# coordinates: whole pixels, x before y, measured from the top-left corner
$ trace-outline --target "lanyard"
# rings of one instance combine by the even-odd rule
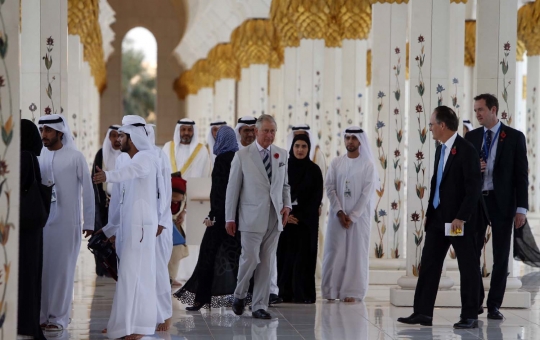
[[[502,124],[501,124],[498,129],[493,138],[491,144],[488,151],[487,146],[486,139],[487,131],[491,131],[492,130],[488,130],[484,132],[484,142],[483,149],[486,159],[485,161],[487,162],[495,141],[497,140]]]

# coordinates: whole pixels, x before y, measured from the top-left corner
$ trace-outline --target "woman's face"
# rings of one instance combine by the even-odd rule
[[[305,141],[301,140],[297,140],[294,144],[293,149],[294,156],[298,159],[303,159],[307,157],[308,153],[308,145]]]

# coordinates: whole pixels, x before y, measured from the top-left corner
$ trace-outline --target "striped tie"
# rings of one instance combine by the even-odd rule
[[[269,154],[269,150],[265,149],[264,148],[265,153],[264,160],[263,158],[263,163],[267,173],[269,181],[271,182],[272,172],[270,158]]]

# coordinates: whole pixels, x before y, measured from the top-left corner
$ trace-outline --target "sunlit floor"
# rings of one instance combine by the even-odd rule
[[[536,295],[540,286],[540,271],[526,266],[520,266],[524,289],[531,292],[532,306],[531,310],[515,309],[501,309],[506,318],[502,321],[493,321],[486,318],[485,314],[480,316],[480,328],[473,330],[454,330],[451,325],[458,321],[460,312],[459,308],[439,308],[435,310],[433,327],[412,327],[395,322],[399,316],[407,316],[412,312],[412,308],[400,308],[392,306],[389,302],[389,286],[371,286],[367,297],[363,303],[328,302],[320,299],[313,305],[282,304],[270,310],[275,320],[263,321],[252,319],[248,309],[242,317],[235,316],[230,309],[214,309],[195,313],[186,312],[183,305],[174,300],[174,322],[168,333],[157,333],[151,338],[166,339],[322,339],[338,340],[343,339],[459,339],[540,339],[540,297]],[[94,260],[88,250],[81,248],[76,277],[73,318],[69,328],[54,339],[106,339],[100,332],[106,326],[112,302],[115,285],[111,279],[96,278],[94,274]]]

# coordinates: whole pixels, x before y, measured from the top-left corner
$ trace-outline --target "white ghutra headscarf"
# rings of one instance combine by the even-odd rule
[[[194,150],[199,142],[198,141],[198,132],[195,125],[195,121],[192,120],[187,118],[182,118],[184,119],[179,120],[176,125],[175,127],[173,139],[176,151],[177,152],[180,147],[181,141],[180,133],[180,129],[182,125],[188,125],[193,127],[193,136],[190,145],[189,153],[191,154]]]
[[[241,141],[240,128],[244,126],[255,126],[258,119],[252,116],[245,116],[238,119],[238,122],[234,130],[236,135],[237,141],[240,148],[241,144]]]
[[[114,170],[115,168],[116,158],[121,154],[121,150],[116,150],[114,149],[110,140],[110,133],[114,130],[118,131],[118,129],[122,126],[118,125],[111,125],[108,130],[104,140],[102,148],[103,158],[103,162],[107,168],[105,169]]]
[[[64,116],[60,114],[53,114],[40,117],[38,124],[38,127],[42,128],[43,126],[47,126],[55,130],[63,133],[64,135],[61,141],[64,146],[71,149],[78,150],[75,143],[74,138],[72,134],[68,124]]]

